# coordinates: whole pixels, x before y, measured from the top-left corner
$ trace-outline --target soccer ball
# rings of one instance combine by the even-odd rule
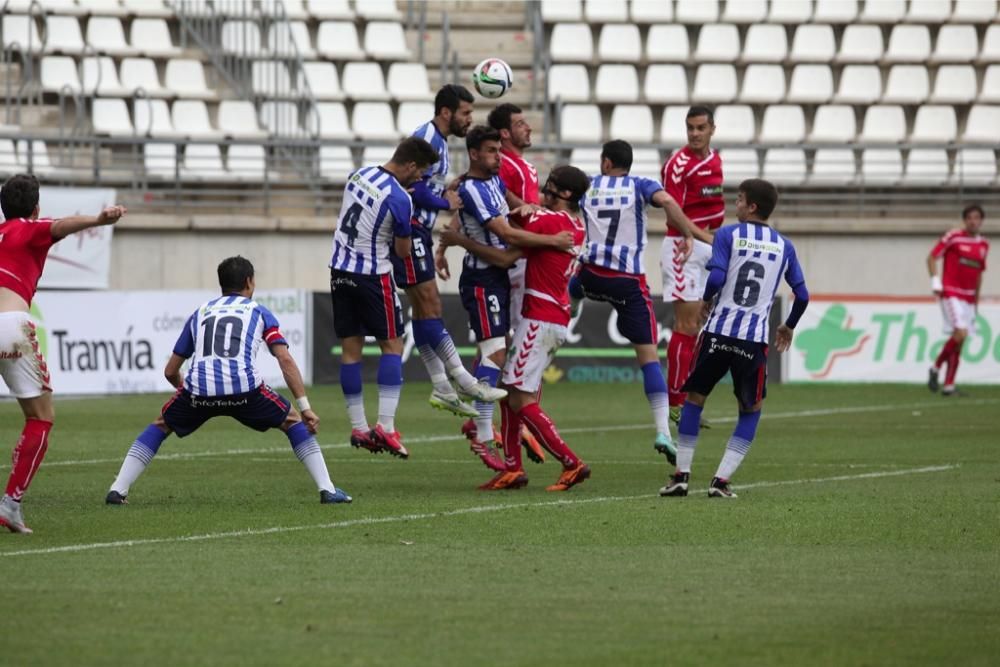
[[[497,58],[488,58],[477,65],[473,71],[472,77],[474,86],[481,96],[492,99],[502,97],[513,85],[511,68],[506,62]]]

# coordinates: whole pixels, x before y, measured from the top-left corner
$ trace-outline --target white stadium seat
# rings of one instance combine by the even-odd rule
[[[59,53],[79,55],[84,52],[85,46],[79,21],[75,16],[51,15],[46,18],[46,38],[45,53]]]
[[[781,65],[763,64],[751,64],[746,69],[744,73],[741,92],[739,102],[761,104],[776,103],[784,99],[786,86],[784,69]]]
[[[942,65],[937,70],[934,88],[929,100],[933,103],[962,104],[970,104],[976,99],[977,91],[977,81],[975,69],[972,65]]]
[[[978,101],[982,103],[1000,103],[1000,65],[991,65],[987,67],[983,76],[982,86],[979,94]]]
[[[130,29],[130,43],[134,46],[144,55],[150,57],[180,57],[184,51],[173,44],[166,21],[161,18],[137,18],[132,21]]]
[[[29,147],[29,142],[25,140],[19,140],[16,144],[16,148],[20,164],[23,165],[24,170],[28,170],[29,160],[31,164],[30,173],[38,175],[52,175],[59,171],[53,165],[50,159],[48,149],[44,140],[32,140]]]
[[[765,24],[756,24],[749,27],[746,34],[742,59],[745,62],[759,62],[778,63],[784,61],[788,53],[788,47],[786,30],[783,25]]]
[[[213,99],[216,95],[215,90],[208,87],[206,82],[204,70],[201,61],[192,59],[172,59],[167,62],[165,73],[165,86],[175,92],[178,97],[198,99]]]
[[[568,104],[563,107],[559,123],[561,140],[568,142],[593,142],[603,136],[603,131],[601,115],[597,106],[588,104]]]
[[[761,143],[799,143],[805,140],[806,132],[806,124],[803,109],[798,105],[783,105],[778,104],[766,106],[761,126],[760,139]]]
[[[186,144],[184,158],[181,168],[181,173],[184,178],[195,180],[228,180],[232,177],[223,164],[220,148],[216,145],[194,144]]]
[[[122,0],[122,5],[128,14],[139,17],[158,18],[169,18],[174,16],[173,6],[167,4],[162,0]]]
[[[884,51],[884,43],[881,28],[875,25],[867,25],[851,24],[846,27],[841,38],[840,51],[835,61],[843,63],[870,63],[881,59]]]
[[[628,8],[626,0],[586,0],[585,7],[585,17],[587,22],[600,24],[618,22],[626,22],[628,19]]]
[[[858,0],[816,0],[812,20],[816,23],[847,24],[852,23],[857,18],[858,8]]]
[[[930,58],[930,62],[939,63],[966,63],[975,60],[979,52],[978,38],[975,26],[969,25],[942,25],[938,33],[934,51]]]
[[[674,17],[677,23],[702,25],[714,22],[718,20],[719,12],[719,4],[718,0],[676,0]]]
[[[815,153],[813,160],[812,168],[808,181],[812,185],[830,186],[837,185],[846,185],[854,181],[857,175],[855,156],[853,150],[838,148],[818,148]]]
[[[663,163],[658,150],[654,148],[633,148],[633,162],[630,173],[634,175],[649,178],[660,183],[660,174]]]
[[[263,60],[252,62],[251,67],[251,83],[254,94],[263,97],[291,97],[295,95],[287,66],[281,60]]]
[[[221,139],[225,136],[223,132],[213,127],[210,122],[205,102],[201,100],[178,100],[173,103],[171,111],[171,121],[175,130],[184,134],[184,136],[196,139]]]
[[[955,2],[950,21],[957,23],[986,23],[994,20],[997,16],[997,4],[996,0],[955,0]]]
[[[5,14],[2,18],[2,33],[4,50],[15,45],[24,53],[41,53],[43,46],[41,38],[33,16]]]
[[[251,102],[243,100],[224,100],[219,103],[217,114],[218,125],[221,132],[226,136],[237,139],[266,139],[267,133],[259,126],[255,107]]]
[[[729,102],[735,99],[737,92],[737,83],[736,70],[732,65],[724,64],[705,64],[698,66],[692,96],[695,101],[710,103],[722,103]]]
[[[582,23],[561,23],[554,26],[549,43],[551,58],[556,62],[590,62],[593,58],[593,38],[590,25]]]
[[[671,23],[674,18],[672,3],[661,0],[631,0],[631,20],[636,23],[647,24],[664,24]]]
[[[951,0],[910,0],[909,9],[904,20],[913,23],[939,24],[948,20],[951,15]]]
[[[632,24],[604,25],[601,30],[598,45],[598,53],[601,60],[608,62],[639,62],[642,57],[642,43],[638,27]]]
[[[361,161],[363,166],[381,165],[387,162],[391,159],[395,149],[395,146],[375,146],[369,145],[364,147]]]
[[[747,105],[719,105],[714,112],[716,129],[713,137],[714,141],[721,143],[750,143],[756,138],[756,122],[752,108]]]
[[[865,0],[860,16],[858,17],[858,21],[862,23],[894,24],[903,20],[906,12],[906,4],[905,0]]]
[[[660,128],[660,143],[668,147],[674,147],[679,148],[687,144],[686,123],[686,116],[689,106],[665,106],[661,119]]]
[[[724,23],[747,24],[751,24],[763,22],[767,16],[768,10],[768,5],[767,0],[741,0],[738,2],[726,2],[721,20]]]
[[[314,99],[321,100],[343,100],[345,96],[340,84],[339,76],[336,67],[329,61],[307,61],[302,64],[300,76],[304,81],[300,81],[299,88],[305,91],[306,83]]]
[[[112,58],[107,56],[86,57],[81,61],[83,90],[87,94],[94,94],[105,97],[123,97],[132,95],[132,90],[123,86],[119,80],[118,72]]]
[[[262,125],[270,135],[294,135],[304,133],[299,117],[299,111],[297,106],[294,102],[286,101],[270,101],[263,102],[260,106],[260,111],[259,115]]]
[[[655,64],[647,66],[644,84],[644,95],[647,102],[658,104],[672,104],[688,102],[688,85],[686,71],[683,65],[667,64]]]
[[[263,181],[266,173],[266,155],[264,147],[260,145],[250,145],[240,144],[238,145],[231,145],[227,148],[226,163],[226,168],[231,175],[239,180],[252,181]]]
[[[771,9],[768,18],[768,22],[775,23],[797,25],[808,22],[812,16],[812,3],[804,0],[771,0]]]
[[[658,24],[650,26],[646,43],[646,59],[651,62],[684,62],[688,60],[690,53],[690,45],[687,31],[684,26],[675,24],[667,25]]]
[[[95,98],[92,103],[91,116],[94,133],[99,135],[122,136],[133,136],[133,125],[124,100],[120,99]]]
[[[758,154],[755,149],[740,148],[720,150],[720,156],[724,165],[724,174],[725,182],[733,186],[737,185],[745,179],[760,177],[760,163]]]
[[[19,159],[14,141],[10,139],[0,138],[0,177],[6,178],[8,176],[23,170],[23,167]]]
[[[142,89],[147,97],[174,97],[174,92],[161,85],[155,62],[148,58],[124,58],[121,63],[120,77],[123,88],[132,92]]]
[[[882,101],[886,103],[909,104],[919,104],[925,101],[929,94],[930,88],[928,72],[924,65],[893,65],[889,73]]]
[[[947,151],[943,149],[911,149],[907,157],[904,175],[902,181],[902,185],[940,185],[949,180],[949,168]]]
[[[583,64],[553,64],[547,73],[548,99],[553,101],[560,99],[564,102],[588,102],[590,98],[590,83],[588,69]]]
[[[350,128],[347,112],[344,104],[337,102],[322,102],[316,104],[312,110],[306,113],[306,126],[311,136],[329,139],[354,139],[354,134]],[[418,103],[404,102],[399,106],[403,107]]]
[[[848,65],[841,72],[839,90],[833,99],[838,102],[856,104],[870,104],[880,100],[882,93],[882,86],[880,70],[876,65]]]
[[[364,62],[350,62],[345,65],[342,80],[343,90],[349,98],[365,100],[376,100],[380,101],[389,99],[389,95],[385,88],[384,78],[381,67],[378,63]]]
[[[264,51],[260,30],[256,22],[247,20],[227,20],[222,24],[221,35],[221,45],[224,53],[236,55],[258,55]]]
[[[763,168],[763,178],[779,185],[801,185],[807,177],[807,164],[804,150],[793,148],[771,148],[766,151]]]
[[[396,123],[390,105],[383,102],[362,102],[354,105],[352,113],[351,124],[353,131],[362,141],[369,140],[377,141],[381,140],[392,141],[397,140],[399,134],[396,128]]]
[[[421,63],[396,62],[389,66],[387,81],[387,88],[390,95],[395,99],[401,101],[424,101],[433,99],[434,95],[431,91],[426,66]]]
[[[983,39],[981,52],[978,58],[979,62],[986,63],[1000,62],[1000,23],[994,23],[987,28]]]
[[[997,144],[997,128],[1000,128],[1000,106],[978,104],[971,107],[966,121],[966,125],[962,140],[969,143],[977,142]]]
[[[77,3],[75,0],[39,0],[39,4],[44,12],[48,14],[57,14],[77,16],[81,16],[88,13],[87,7]]]
[[[639,81],[637,72],[635,67],[631,65],[605,64],[598,67],[595,84],[595,101],[603,103],[615,103],[636,102],[639,98]]]
[[[879,149],[867,148],[862,151],[861,170],[861,180],[864,185],[885,186],[894,185],[902,179],[903,165],[901,152],[897,149]]]
[[[997,159],[993,149],[960,148],[956,153],[952,175],[952,184],[985,185],[992,183],[997,176]]]
[[[353,159],[349,146],[321,145],[319,151],[319,161],[320,175],[324,178],[339,182],[346,182],[347,177],[355,168]]]
[[[285,23],[281,22],[274,22],[269,26],[267,40],[269,51],[277,56],[292,57],[297,53],[303,60],[315,59],[318,55],[311,42],[308,28],[305,21],[298,20]]]
[[[649,143],[653,141],[654,137],[653,117],[650,108],[646,105],[619,104],[614,107],[611,115],[609,127],[609,139],[621,139],[633,143]]]
[[[836,55],[836,45],[833,28],[829,25],[801,25],[796,28],[793,39],[790,60],[796,63],[830,63]]]
[[[305,6],[304,0],[261,0],[260,5],[260,10],[262,15],[279,19],[284,18],[291,20],[306,20],[309,16]]]
[[[176,169],[177,163],[176,144],[148,142],[144,146],[144,165],[146,174],[163,178],[174,178],[178,175]]]
[[[602,148],[575,148],[571,150],[570,160],[570,164],[588,173],[594,173],[600,169]]]
[[[434,108],[432,103],[428,102],[404,102],[399,105],[397,113],[397,130],[401,136],[408,136],[412,134],[415,129],[433,117]]]
[[[365,53],[361,47],[356,27],[353,22],[339,21],[323,21],[318,28],[316,41],[318,53],[325,58],[333,60],[357,60],[366,58]]]
[[[69,56],[44,56],[41,60],[40,82],[43,91],[59,94],[66,86],[70,93],[77,93],[82,90],[75,59]]]
[[[87,23],[86,36],[86,41],[89,46],[94,48],[98,53],[114,56],[131,56],[139,53],[139,49],[126,43],[121,20],[116,17],[90,17]]]
[[[886,62],[895,63],[923,63],[931,56],[931,41],[929,27],[922,25],[897,25],[892,30],[884,57]]]
[[[821,104],[830,100],[834,92],[834,87],[832,70],[828,65],[810,64],[801,64],[795,66],[792,71],[791,80],[786,98],[788,102],[808,104]]]
[[[858,140],[863,143],[878,143],[901,142],[905,140],[907,135],[907,126],[904,112],[901,106],[895,105],[872,105],[866,109],[861,133]]]
[[[813,119],[812,128],[808,141],[815,143],[847,143],[854,142],[857,136],[857,123],[854,108],[848,105],[822,105],[817,108]]]
[[[327,20],[344,20],[353,21],[355,17],[354,11],[350,8],[348,0],[308,0],[307,10],[312,18],[322,21]]]
[[[577,22],[582,20],[582,0],[541,0],[541,13],[543,20],[547,23],[570,22]]]
[[[369,21],[378,20],[393,20],[397,21],[402,20],[403,16],[398,9],[396,4],[396,0],[365,0],[355,3],[355,10],[358,16]]]
[[[913,131],[910,138],[911,143],[944,143],[956,141],[958,131],[957,119],[954,107],[950,105],[925,105],[918,108],[915,117]]]
[[[702,26],[698,36],[697,44],[694,55],[694,59],[699,62],[724,62],[729,63],[734,62],[738,59],[740,52],[740,45],[739,34],[736,26],[732,24],[708,24]]]
[[[408,47],[402,25],[397,22],[374,21],[366,25],[364,40],[364,49],[371,57],[381,60],[408,60],[413,56]]]

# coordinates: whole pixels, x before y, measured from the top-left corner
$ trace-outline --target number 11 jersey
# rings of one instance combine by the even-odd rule
[[[411,236],[412,199],[392,174],[381,167],[373,166],[359,169],[351,174],[345,187],[340,215],[334,237],[330,268],[357,274],[378,275],[390,272],[393,268],[389,257],[394,236],[405,237]]]
[[[709,272],[724,271],[725,280],[705,328],[708,332],[748,341],[767,344],[769,332],[769,316],[777,289],[782,277],[793,288],[806,283],[792,243],[777,231],[766,224],[751,222],[740,222],[736,224],[721,227],[715,234],[712,247],[712,256],[707,265]]]

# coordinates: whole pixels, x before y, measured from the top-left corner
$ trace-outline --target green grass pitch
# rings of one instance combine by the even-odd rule
[[[457,435],[460,420],[427,408],[428,384],[407,383],[397,422],[412,452],[406,462],[347,448],[346,414],[338,387],[315,387],[309,397],[323,419],[320,437],[334,480],[355,496],[351,506],[321,506],[311,481],[279,432],[259,434],[218,419],[185,441],[169,438],[122,508],[103,505],[104,496],[133,437],[153,418],[167,395],[59,401],[49,454],[23,505],[34,536],[0,534],[2,665],[837,665],[1000,665],[1000,388],[972,387],[969,397],[944,399],[915,386],[771,386],[756,442],[734,482],[738,500],[709,500],[704,493],[732,427],[736,402],[722,386],[705,410],[714,427],[701,433],[689,498],[657,497],[669,469],[653,452],[648,410],[640,385],[559,385],[547,388],[543,402],[568,441],[593,468],[592,479],[562,495],[543,490],[559,476],[556,463],[526,464],[531,484],[520,492],[479,492],[474,487],[491,476]],[[10,401],[0,404],[4,459],[22,427],[19,410]],[[368,386],[369,417],[375,413],[375,387]]]

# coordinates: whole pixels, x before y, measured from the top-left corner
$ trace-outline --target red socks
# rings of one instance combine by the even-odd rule
[[[957,342],[950,338],[948,343],[945,347],[947,348],[949,344],[953,344],[951,352],[947,362],[948,366],[944,384],[946,386],[954,386],[955,379],[960,360],[960,356],[964,341]]]
[[[48,435],[53,425],[52,422],[29,418],[26,423],[18,442],[12,454],[12,470],[9,477],[5,493],[19,502],[29,486],[41,463],[44,458],[48,445]]]
[[[522,409],[518,414],[522,422],[526,424],[532,433],[546,449],[562,464],[565,469],[572,469],[579,465],[580,461],[576,455],[560,437],[553,422],[537,403],[532,403]]]
[[[517,413],[511,408],[507,400],[502,400],[500,404],[501,412],[501,431],[503,443],[505,465],[508,472],[521,471],[523,467],[520,438],[521,428],[521,420]]]
[[[955,339],[950,337],[945,343],[942,348],[934,363],[934,367],[939,369],[943,364],[949,360],[956,345]]]
[[[690,374],[692,362],[697,341],[696,337],[674,331],[669,341],[667,351],[667,369],[668,401],[670,406],[680,406],[684,404],[687,395],[680,390]]]

